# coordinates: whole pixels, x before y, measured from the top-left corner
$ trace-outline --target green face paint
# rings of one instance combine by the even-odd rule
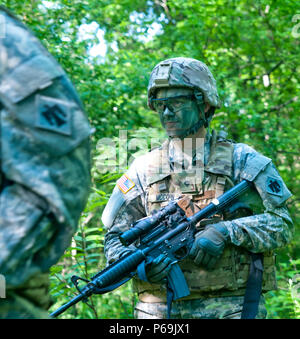
[[[190,134],[194,134],[194,126],[197,126],[197,129],[204,125],[199,126],[199,111],[196,100],[193,95],[193,90],[185,88],[171,88],[169,89],[164,89],[158,90],[156,99],[153,99],[152,103],[156,110],[159,114],[162,125],[170,138],[183,138]]]

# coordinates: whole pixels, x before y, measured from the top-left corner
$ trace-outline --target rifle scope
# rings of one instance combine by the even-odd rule
[[[152,215],[139,220],[133,224],[131,229],[122,233],[119,237],[120,240],[123,245],[127,246],[131,244],[135,241],[141,236],[149,231],[155,227],[168,215],[175,213],[177,209],[177,201],[174,202],[159,210]]]

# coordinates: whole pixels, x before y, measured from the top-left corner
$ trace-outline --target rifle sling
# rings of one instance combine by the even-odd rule
[[[250,253],[251,258],[250,271],[246,287],[242,312],[241,319],[255,319],[258,312],[258,308],[261,295],[262,288],[263,272],[263,253]]]

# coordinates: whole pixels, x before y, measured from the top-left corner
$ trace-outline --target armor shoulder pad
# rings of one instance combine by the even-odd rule
[[[232,175],[232,168],[233,156],[234,146],[232,142],[228,140],[224,139],[218,139],[211,145],[211,149],[209,157],[208,162],[205,167],[205,171],[216,174],[221,175],[225,175],[231,177]]]
[[[281,205],[292,195],[286,186],[283,180],[276,169],[272,162],[270,158],[264,156],[256,152],[248,155],[244,168],[241,174],[241,178],[253,182],[259,194],[263,201],[264,207],[277,207]]]

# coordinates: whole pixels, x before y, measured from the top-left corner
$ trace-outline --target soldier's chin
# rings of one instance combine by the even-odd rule
[[[166,129],[166,132],[169,138],[178,138],[183,139],[185,137],[186,131],[187,130],[181,130],[175,129],[177,130],[171,129],[173,130],[169,129]]]

